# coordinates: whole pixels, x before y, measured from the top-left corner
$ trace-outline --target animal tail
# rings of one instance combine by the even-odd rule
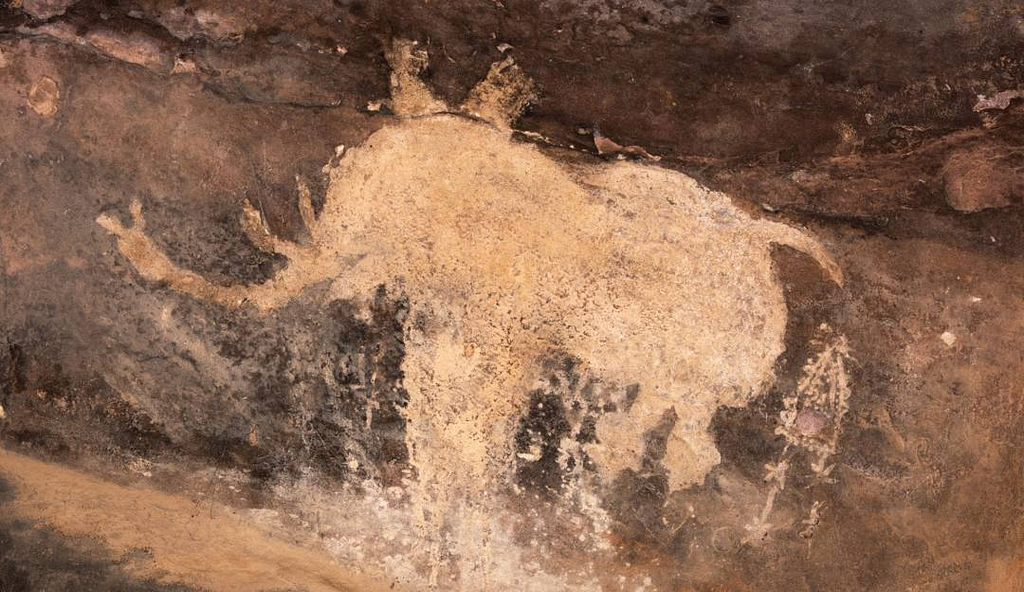
[[[119,250],[130,261],[141,276],[148,280],[167,284],[171,289],[198,299],[212,301],[228,307],[239,307],[250,302],[262,311],[279,306],[297,291],[272,280],[258,285],[219,285],[211,282],[197,273],[183,269],[170,260],[166,253],[152,241],[145,231],[146,223],[140,202],[134,199],[131,205],[133,225],[127,228],[117,217],[103,213],[96,219],[97,223],[116,237]]]

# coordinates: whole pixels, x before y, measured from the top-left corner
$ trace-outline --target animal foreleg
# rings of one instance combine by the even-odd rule
[[[264,252],[281,254],[290,259],[299,259],[310,255],[310,247],[283,240],[275,236],[267,225],[261,212],[247,198],[243,203],[243,208],[240,220],[243,231],[251,243]],[[311,194],[307,185],[297,175],[296,179],[298,192],[298,207],[300,215],[308,235],[309,243],[316,245],[318,237],[318,228],[311,199]]]

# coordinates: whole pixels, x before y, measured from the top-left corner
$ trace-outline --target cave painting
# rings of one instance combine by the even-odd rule
[[[173,263],[149,238],[139,202],[133,203],[131,227],[106,214],[98,218],[142,277],[226,307],[252,307],[265,315],[297,298],[311,285],[329,283],[332,298],[368,298],[379,284],[406,294],[411,308],[405,336],[404,384],[409,393],[407,438],[424,526],[439,530],[470,519],[511,472],[514,432],[540,361],[552,351],[568,352],[608,383],[640,385],[632,406],[601,416],[586,451],[605,481],[640,463],[644,434],[670,411],[678,418],[668,439],[664,461],[671,490],[699,483],[720,458],[707,427],[717,407],[744,405],[773,381],[773,363],[782,351],[787,309],[770,258],[772,244],[788,245],[813,257],[837,284],[842,273],[821,244],[803,230],[746,215],[724,195],[704,188],[685,174],[638,162],[565,163],[512,136],[511,125],[533,97],[533,84],[510,59],[495,64],[458,108],[436,98],[420,77],[427,54],[411,42],[394,41],[386,53],[392,68],[390,106],[397,117],[328,167],[329,184],[321,213],[316,217],[308,191],[299,190],[299,209],[310,239],[301,245],[273,237],[252,205],[245,204],[241,217],[249,240],[262,249],[283,254],[289,263],[270,280],[258,285],[218,285]]]

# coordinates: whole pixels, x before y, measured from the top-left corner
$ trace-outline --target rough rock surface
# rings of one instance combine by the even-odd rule
[[[1013,1],[929,0],[901,3],[718,2],[299,2],[80,1],[49,17],[31,14],[28,1],[0,4],[0,438],[0,590],[422,589],[543,590],[1020,590],[1024,584],[1024,467],[1018,453],[1024,442],[1024,222],[1020,175],[1024,114],[1019,99],[976,111],[979,100],[1023,88],[1024,15]],[[551,298],[516,301],[525,323],[578,317],[570,335],[614,334],[636,354],[560,336],[521,366],[521,375],[475,399],[466,388],[427,391],[411,365],[431,350],[460,370],[495,347],[437,320],[465,308],[459,298],[508,288],[481,270],[520,242],[511,255],[548,244],[554,271],[586,261],[573,284],[541,283]],[[674,368],[656,357],[700,333],[699,306],[677,332],[660,316],[703,281],[726,310],[768,311],[764,343],[725,312],[709,347],[726,378],[756,367],[726,402],[694,390],[681,398],[703,406],[697,422],[681,403],[658,407],[648,397]],[[451,244],[418,249],[414,242],[460,222],[395,202],[400,191],[350,188],[415,174],[424,162],[472,171],[500,170],[517,185],[487,201]],[[142,232],[165,266],[217,286],[271,292],[281,279],[304,269],[317,278],[264,311],[195,297],[124,255],[96,217]],[[368,211],[377,217],[362,238],[409,249],[366,261],[349,290],[295,253],[338,243],[312,222],[358,224]],[[672,240],[673,225],[652,223],[651,214],[671,206],[686,212],[682,245],[664,258],[702,271],[690,277],[604,255]],[[463,429],[504,446],[486,470],[467,465],[468,451],[422,450]],[[603,228],[577,212],[586,203],[597,215],[630,198],[637,207],[614,214],[629,238],[597,240],[572,253],[583,229]],[[436,94],[393,101],[392,39],[418,40],[404,85]],[[622,276],[626,303],[650,303],[630,313],[599,314],[602,285]],[[481,80],[509,82],[508,57],[532,80],[502,103]],[[449,115],[407,120],[412,110],[456,105],[513,133]],[[405,180],[403,187],[494,187],[455,175]],[[448,282],[396,281],[394,277],[460,261]],[[652,170],[671,187],[644,187],[628,174],[601,189],[583,180]],[[731,241],[764,227],[815,238],[813,242],[757,237],[741,249]],[[532,215],[554,185],[567,215]],[[424,503],[459,489],[460,514]],[[713,460],[678,478],[696,446]],[[840,287],[822,272],[826,251],[846,280]],[[501,221],[519,228],[512,241],[490,241]],[[490,379],[509,367],[506,362],[473,366]],[[144,206],[144,229],[128,222],[135,199]],[[238,565],[257,554],[259,571]],[[464,541],[489,541],[483,554]]]
[[[969,213],[991,208],[1003,208],[1024,203],[1024,150],[1002,143],[982,143],[957,149],[948,156],[943,172],[944,184],[947,203],[956,210]]]
[[[73,5],[77,0],[20,0],[21,8],[28,14],[38,19],[48,19],[52,17],[64,14],[69,6]]]

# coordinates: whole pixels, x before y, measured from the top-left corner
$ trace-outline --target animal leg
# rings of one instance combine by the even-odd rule
[[[309,284],[315,282],[300,273],[291,272],[287,269],[273,279],[258,285],[218,285],[191,271],[182,269],[168,258],[165,252],[155,245],[145,232],[146,225],[139,200],[133,200],[130,208],[133,221],[132,227],[125,227],[118,218],[105,214],[99,215],[97,223],[116,236],[119,249],[144,279],[165,283],[174,290],[202,300],[212,301],[227,307],[239,307],[249,302],[262,311],[277,308],[296,296]],[[281,242],[268,235],[259,240],[265,240],[264,245],[279,248]]]
[[[307,185],[300,177],[296,176],[298,199],[298,209],[310,243],[314,245],[313,249],[277,238],[266,224],[261,212],[247,198],[243,203],[243,209],[240,219],[242,229],[246,236],[256,247],[265,252],[282,254],[290,259],[297,259],[310,256],[319,236],[319,231],[311,201],[311,194]]]
[[[296,180],[298,196],[298,207],[301,218],[313,244],[317,244],[317,240],[319,233],[318,226],[311,200],[311,193],[309,188],[303,179],[296,174]]]
[[[419,77],[420,73],[427,68],[428,62],[427,51],[416,48],[416,42],[398,39],[392,41],[391,46],[385,49],[385,56],[392,69],[390,79],[392,108],[398,116],[419,116],[446,112],[450,109],[444,102],[436,97]]]
[[[515,120],[520,116],[528,104],[535,99],[533,81],[509,58],[492,64],[486,77],[474,86],[460,108],[464,112],[489,122],[504,129],[510,129]]]

